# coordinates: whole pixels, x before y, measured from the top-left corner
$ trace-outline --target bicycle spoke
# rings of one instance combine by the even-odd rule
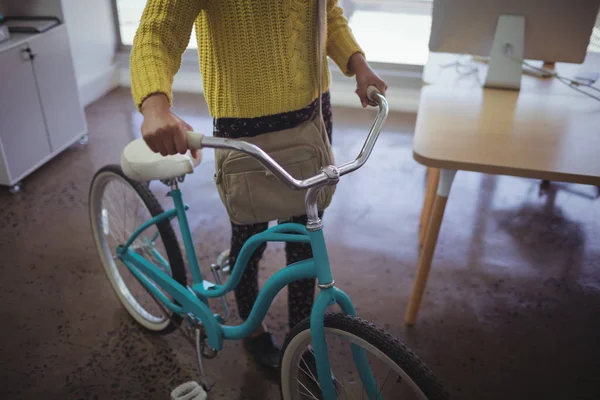
[[[304,393],[300,392],[299,393],[303,395],[308,397],[309,396],[313,396],[310,398],[314,399],[319,400],[302,382],[299,381],[301,380],[296,379],[299,384],[309,393],[308,395]]]
[[[357,400],[353,393],[348,389],[346,387],[335,375],[335,371],[332,370],[333,380],[339,384],[335,386],[336,393],[339,397],[339,392],[338,388],[341,387],[346,395],[343,397],[348,398],[350,395],[353,400]],[[333,365],[343,365],[336,362],[340,359],[338,359],[335,352],[331,352],[332,357],[333,361]],[[308,350],[314,355],[312,356],[316,358],[314,352],[314,350],[310,349]]]
[[[121,230],[115,228],[121,239],[121,242],[117,241],[117,244],[122,243],[120,244],[124,244],[126,240],[126,235],[121,233]],[[108,198],[106,198],[110,208],[113,209],[114,213],[117,215],[119,214],[116,208]],[[110,219],[111,215],[109,213],[109,228],[113,226],[117,227],[116,226],[116,224],[110,224]]]
[[[127,202],[126,195],[127,193],[125,189],[123,192],[123,222],[125,231],[127,231],[127,224],[126,220],[127,212]],[[122,183],[123,188],[126,189],[124,183]]]
[[[106,210],[106,212],[108,220],[108,232],[115,242],[117,244],[121,243],[121,240],[116,237],[113,231],[112,227],[114,226],[111,222],[111,215],[108,211],[106,207],[104,207],[104,204],[101,204],[102,210]],[[119,238],[123,237],[122,236],[120,231],[116,229],[115,230],[118,234]],[[102,216],[102,223],[100,224],[104,225],[104,216]],[[113,205],[109,206],[114,209]],[[105,228],[103,225],[103,232]]]
[[[352,392],[346,388],[346,386],[336,377],[334,372],[334,377],[335,381],[339,383],[344,392],[352,396],[352,399],[356,400],[356,398]],[[343,365],[336,362],[340,359],[336,356],[336,352],[332,352],[332,356],[334,363],[332,364],[337,365]],[[336,391],[337,393],[337,389],[336,387]],[[345,396],[346,398],[349,396]]]
[[[117,239],[112,231],[112,230],[109,229],[109,233],[111,237],[112,237],[116,244],[122,243],[121,242],[121,241]],[[109,220],[110,222],[110,219]],[[120,234],[119,235],[120,237]]]
[[[144,212],[145,211],[147,211],[147,210],[142,202],[137,199],[138,201],[136,203],[135,212],[133,215],[133,221],[134,223],[132,232],[139,226],[143,223],[145,219],[149,219],[152,215],[148,212],[146,216]],[[158,237],[158,230],[156,234],[154,237]]]
[[[387,375],[385,380],[384,380],[383,384],[379,390],[377,394],[377,396],[378,398],[381,393],[383,389],[383,388],[387,382],[392,371],[390,370]]]
[[[310,369],[309,365],[307,363],[303,357],[301,359],[302,363],[303,362],[307,369],[309,373],[307,374],[300,366],[300,368],[306,375],[310,376],[313,381],[318,384],[319,384],[318,379],[316,379],[316,378]],[[309,350],[313,355],[314,358],[314,352],[311,352],[313,351],[309,349]],[[316,357],[315,360],[316,362]],[[316,366],[316,363],[315,364]]]
[[[119,215],[119,212],[117,211],[117,207],[115,207],[108,197],[104,199],[108,204],[109,207],[113,210],[116,215]],[[119,236],[123,236],[121,234],[121,230],[119,229],[118,228]],[[109,213],[109,217],[110,219],[110,215]],[[111,226],[115,226],[117,225],[113,225]],[[125,238],[125,236],[122,237]],[[103,207],[104,209],[104,206]],[[107,211],[108,213],[108,210]]]
[[[112,209],[113,209],[114,213],[113,218],[117,219],[117,222],[119,219],[119,215],[122,214],[118,211],[118,207],[115,207],[110,199],[110,197],[106,197],[106,199]],[[124,231],[121,236],[121,229],[118,229],[119,233],[122,238],[121,244],[125,243],[127,239],[127,231],[125,226],[123,226],[123,231]],[[118,196],[114,198],[118,198],[120,197],[118,191],[117,193],[115,188],[113,191]],[[126,205],[124,203],[123,205],[123,209],[125,209]],[[113,226],[117,226],[117,224],[113,224]],[[115,186],[117,185],[113,185],[111,186]]]
[[[136,207],[132,207],[133,211],[132,216],[133,222],[133,226],[131,232],[132,232],[139,226],[137,222],[138,220],[138,216],[140,205],[138,201],[135,206]]]
[[[301,367],[299,367],[300,371],[301,371],[314,382],[318,385],[319,385],[319,383],[318,381],[310,371],[310,369],[307,365],[307,370]]]
[[[351,395],[352,399],[356,400],[356,398],[353,393],[349,391],[342,383],[339,379],[335,378],[335,381],[339,383],[339,384],[342,388],[344,391],[344,393],[347,393]],[[337,393],[337,389],[336,387],[336,391]]]

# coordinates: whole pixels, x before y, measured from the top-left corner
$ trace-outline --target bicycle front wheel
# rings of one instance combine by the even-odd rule
[[[327,314],[324,323],[333,384],[336,390],[338,399],[412,399],[441,400],[449,397],[434,375],[414,353],[398,340],[382,329],[367,321],[342,314]],[[284,400],[323,399],[318,381],[312,343],[309,318],[294,327],[285,344],[281,364],[281,393]],[[364,388],[352,356],[351,345],[355,345],[364,351],[376,385],[376,396],[370,395]]]
[[[94,177],[90,188],[89,199],[90,222],[95,241],[105,272],[114,291],[127,311],[141,326],[155,333],[167,333],[173,331],[181,321],[181,317],[170,312],[166,314],[164,309],[119,259],[116,254],[117,246],[124,245],[135,230],[146,220],[165,212],[147,186],[128,179],[118,165],[108,165],[99,170]],[[131,246],[133,250],[163,270],[182,286],[186,287],[186,275],[181,251],[170,221],[166,220],[152,226],[142,233]]]

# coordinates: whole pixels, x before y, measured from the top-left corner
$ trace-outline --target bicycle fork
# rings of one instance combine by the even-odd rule
[[[325,336],[324,318],[327,308],[338,303],[343,313],[356,317],[356,311],[349,297],[341,290],[335,287],[335,283],[332,277],[328,256],[322,229],[322,224],[315,213],[309,213],[309,223],[308,228],[311,241],[314,259],[318,266],[317,271],[318,286],[320,290],[312,309],[310,320],[310,327],[317,368],[317,375],[320,387],[325,400],[337,400],[337,394],[333,383]],[[358,345],[352,344],[351,349],[358,373],[369,399],[374,400],[380,400],[381,398],[376,382],[369,366],[365,352]]]
[[[325,400],[333,400],[337,399],[337,393],[332,378],[332,374],[328,354],[328,349],[325,336],[325,332],[324,319],[327,308],[333,305],[338,304],[344,313],[352,316],[356,316],[356,312],[350,298],[341,290],[335,287],[331,287],[320,292],[314,304],[310,319],[310,325],[312,340],[317,368],[317,375],[321,392]],[[351,343],[351,349],[354,361],[359,375],[369,399],[381,399],[376,382],[368,363],[367,357],[364,350],[357,345]]]

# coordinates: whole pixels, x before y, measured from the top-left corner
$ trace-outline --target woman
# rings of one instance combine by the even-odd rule
[[[171,111],[173,78],[180,66],[182,55],[188,44],[192,30],[195,26],[205,98],[214,121],[214,136],[240,138],[293,127],[313,117],[318,110],[318,100],[322,100],[325,125],[331,139],[332,119],[328,89],[330,80],[327,62],[323,66],[323,93],[317,95],[316,82],[316,0],[148,0],[134,39],[131,57],[132,94],[136,105],[143,115],[142,134],[148,146],[155,152],[165,155],[185,153],[188,149],[185,131],[193,129]],[[326,44],[327,54],[348,77],[356,76],[357,92],[363,107],[367,106],[366,87],[374,84],[383,94],[388,87],[369,66],[360,47],[354,38],[337,0],[327,0]],[[257,265],[266,247],[262,245],[253,256],[235,293],[240,316],[246,320],[258,293]],[[290,329],[310,314],[315,290],[314,279],[290,284],[288,300]],[[244,342],[258,364],[274,369],[279,365],[279,348],[265,326]],[[242,226],[232,223],[231,260],[233,266],[244,242],[252,235],[267,229],[267,224]],[[312,257],[310,246],[302,243],[288,243],[286,247],[287,263],[291,264]],[[294,216],[292,221],[306,224],[306,216]]]

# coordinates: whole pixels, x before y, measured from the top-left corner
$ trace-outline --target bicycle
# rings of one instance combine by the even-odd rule
[[[317,398],[334,399],[344,395],[349,398],[366,395],[370,399],[399,398],[405,387],[421,399],[447,399],[447,394],[432,372],[409,348],[384,330],[358,317],[350,298],[336,286],[332,277],[323,230],[316,203],[319,190],[326,185],[336,185],[341,177],[359,169],[369,158],[388,114],[388,102],[374,87],[369,87],[368,97],[378,105],[378,113],[357,159],[337,167],[328,165],[316,176],[298,181],[261,149],[244,141],[212,137],[192,132],[187,133],[190,149],[224,148],[237,150],[252,156],[291,188],[306,191],[306,208],[309,224],[280,223],[249,239],[243,247],[235,265],[228,266],[226,251],[211,266],[214,282],[203,279],[186,215],[189,206],[184,204],[179,185],[196,165],[187,155],[161,156],[152,152],[141,139],[131,142],[123,152],[121,165],[106,165],[95,174],[90,187],[90,215],[93,234],[105,271],[113,289],[127,311],[140,325],[152,332],[167,333],[179,327],[194,346],[202,385],[210,391],[202,359],[215,357],[223,347],[224,340],[240,340],[252,334],[262,321],[276,294],[287,285],[298,279],[316,278],[319,290],[310,317],[292,329],[283,346],[280,367],[280,391],[283,399]],[[225,296],[238,285],[247,262],[256,248],[266,242],[310,242],[314,257],[277,271],[264,285],[247,320],[239,325],[225,325],[229,313]],[[130,235],[113,228],[114,220],[109,213],[120,198],[108,197],[109,185],[114,183],[130,191],[148,214]],[[173,199],[174,207],[165,211],[144,182],[158,180],[170,187],[168,194]],[[173,219],[178,221],[192,281],[188,284],[181,250],[171,223]],[[329,352],[335,339],[340,339],[345,345],[332,353],[336,362],[341,356],[351,360],[342,363],[342,371],[332,369]],[[383,381],[375,379],[375,361],[379,361],[389,370]],[[142,306],[132,291],[136,286],[143,295],[150,295],[150,306]],[[116,222],[128,220],[127,210],[131,210],[126,192],[123,196],[124,215],[117,215]],[[221,298],[224,316],[212,311],[209,300]],[[118,266],[124,266],[134,278],[131,284],[125,283],[126,274],[120,274]],[[337,303],[342,312],[331,313],[326,310]],[[164,246],[166,258],[156,246],[160,238]],[[149,309],[154,304],[158,305],[158,313]],[[391,383],[391,390],[384,390],[386,383]],[[123,166],[132,172],[126,175]],[[143,233],[155,229],[152,235]],[[351,342],[347,352],[346,342]]]

